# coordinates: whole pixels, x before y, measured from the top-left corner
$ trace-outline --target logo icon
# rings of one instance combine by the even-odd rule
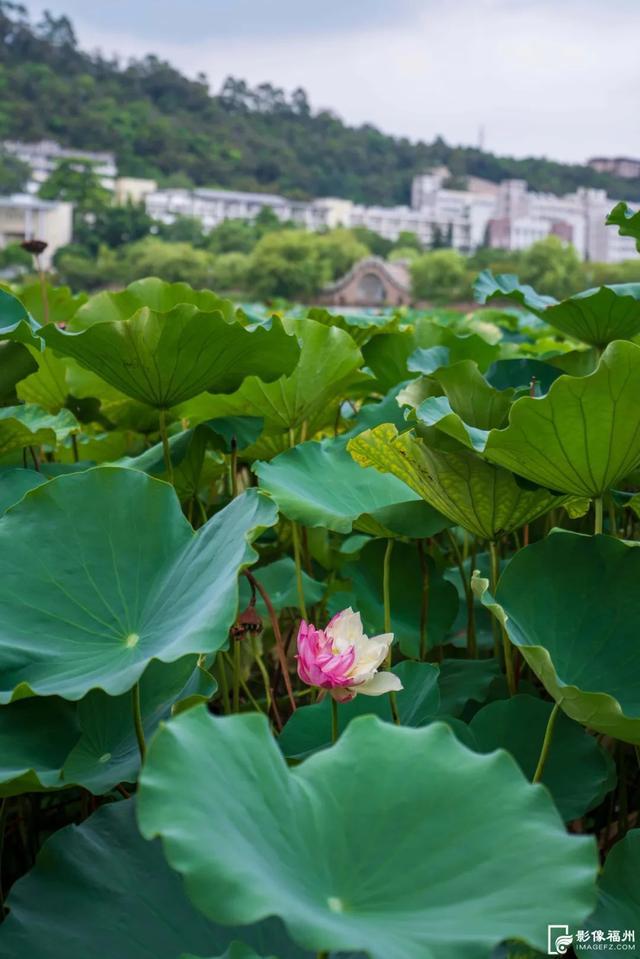
[[[548,955],[552,956],[565,955],[572,944],[574,937],[570,934],[568,925],[548,925]]]

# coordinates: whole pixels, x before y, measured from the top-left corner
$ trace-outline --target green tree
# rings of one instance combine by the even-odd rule
[[[322,257],[317,235],[301,230],[288,229],[266,235],[257,244],[252,254],[247,277],[249,288],[254,295],[262,299],[277,297],[303,300],[313,297],[330,278],[330,267],[328,259]]]
[[[100,246],[105,245],[113,249],[138,240],[149,234],[155,222],[149,217],[141,204],[129,203],[121,206],[111,206],[102,208],[90,218],[90,222],[80,217],[76,223],[74,241],[85,248],[89,254],[95,254]]]
[[[394,248],[389,254],[387,258],[389,262],[406,261],[412,262],[417,259],[420,255],[419,251],[413,246],[403,247]]]
[[[78,212],[83,214],[88,212],[95,213],[102,210],[111,203],[111,194],[102,184],[93,164],[87,161],[78,159],[63,159],[57,166],[40,188],[39,195],[44,200],[60,200],[74,203]]]
[[[549,236],[535,243],[521,254],[519,275],[521,282],[532,285],[541,292],[561,299],[581,290],[586,286],[585,270],[574,248],[556,236]]]
[[[189,243],[195,246],[200,246],[204,244],[205,240],[205,236],[203,232],[202,222],[196,217],[184,216],[179,216],[170,224],[161,224],[158,228],[158,235],[168,242],[172,242]]]
[[[212,252],[218,254],[233,252],[251,253],[259,238],[254,224],[245,220],[225,220],[212,230],[205,239],[206,247]]]
[[[413,297],[417,300],[425,300],[440,306],[457,300],[466,299],[470,296],[470,289],[466,259],[456,250],[435,250],[421,255],[410,264]]]
[[[4,152],[0,152],[0,195],[6,195],[22,192],[29,178],[30,172],[28,165],[24,163],[17,158]]]
[[[183,281],[195,287],[211,287],[213,282],[215,258],[208,251],[197,249],[187,243],[167,243],[157,237],[149,236],[121,250],[121,262],[123,266],[123,282],[127,283],[146,276],[154,275],[170,282]]]
[[[423,248],[421,241],[415,232],[407,231],[401,231],[393,244],[393,249],[402,249],[411,248],[419,252],[422,252]]]
[[[247,288],[247,279],[249,267],[251,260],[248,254],[240,252],[230,252],[219,255],[215,259],[213,265],[212,284],[215,291],[223,291],[244,292]]]
[[[386,258],[393,247],[394,243],[372,230],[366,227],[359,226],[352,228],[352,232],[357,240],[367,247],[371,254]]]
[[[357,262],[369,254],[368,248],[353,235],[352,231],[344,228],[338,228],[317,236],[317,245],[321,259],[327,263],[329,278],[333,280],[343,275]]]

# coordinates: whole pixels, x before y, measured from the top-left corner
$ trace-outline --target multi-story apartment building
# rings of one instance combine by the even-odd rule
[[[0,148],[6,153],[16,157],[30,168],[30,177],[25,189],[29,193],[34,195],[63,160],[76,160],[91,164],[104,187],[110,191],[114,191],[117,174],[116,162],[113,153],[103,152],[94,152],[64,148],[54,141],[44,140],[34,143],[7,140],[2,143]]]
[[[614,262],[635,256],[634,240],[618,236],[615,230],[605,226],[606,215],[615,203],[603,190],[583,188],[564,196],[529,191],[524,180],[506,180],[499,184],[470,177],[464,190],[446,188],[448,172],[444,167],[413,178],[411,206],[384,207],[363,205],[339,198],[320,198],[306,202],[290,200],[280,195],[204,189],[169,189],[148,193],[145,198],[147,212],[160,222],[171,223],[180,215],[199,218],[207,232],[227,219],[253,219],[267,206],[282,220],[314,230],[339,226],[368,228],[393,241],[404,231],[415,233],[426,247],[438,236],[443,237],[456,249],[468,254],[483,245],[513,249],[522,249],[549,235],[556,235],[573,244],[583,259]]]
[[[48,244],[41,257],[42,266],[48,268],[57,249],[71,242],[73,229],[73,205],[65,202],[49,202],[27,194],[0,197],[0,250],[9,244],[18,243],[32,239],[42,240]]]
[[[640,178],[640,159],[625,157],[595,157],[588,160],[588,165],[599,172],[606,173],[611,173],[617,176],[627,179],[635,179]]]

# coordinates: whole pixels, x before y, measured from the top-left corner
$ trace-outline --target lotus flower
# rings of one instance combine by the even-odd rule
[[[394,637],[391,633],[369,638],[364,634],[360,614],[349,607],[335,615],[323,630],[303,621],[300,625],[297,639],[298,653],[298,674],[306,684],[328,690],[331,696],[339,702],[345,702],[355,697],[358,693],[376,696],[403,689],[400,679],[390,671],[379,672]]]

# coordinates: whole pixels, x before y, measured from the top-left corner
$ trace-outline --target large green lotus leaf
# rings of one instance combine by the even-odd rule
[[[505,390],[509,388],[529,390],[534,380],[535,396],[545,395],[554,381],[560,376],[562,371],[550,363],[530,358],[512,358],[498,360],[487,370],[486,377],[488,383],[498,390]]]
[[[434,368],[463,360],[474,360],[483,371],[500,355],[500,346],[486,342],[484,338],[474,333],[457,334],[454,329],[434,322],[427,318],[424,322],[418,322],[414,328],[409,327],[404,330],[377,336],[362,348],[365,362],[375,375],[380,390],[387,391],[401,381],[410,377],[411,373],[432,372]]]
[[[229,323],[221,312],[201,312],[196,306],[183,304],[164,314],[144,306],[126,320],[96,323],[80,332],[66,332],[50,324],[41,331],[45,342],[63,356],[71,356],[82,366],[95,373],[129,397],[156,408],[167,409],[208,390],[226,393],[237,389],[247,375],[252,374],[271,381],[294,367],[300,350],[294,336],[287,334],[279,320],[270,329],[258,328],[252,332],[237,323]]]
[[[139,771],[140,753],[132,718],[131,694],[113,697],[95,689],[77,704],[55,697],[28,697],[0,707],[0,796],[9,796],[27,792],[81,785],[97,794],[108,792],[120,782],[134,782]],[[150,737],[161,720],[168,717],[174,704],[188,699],[191,705],[213,695],[216,687],[212,677],[196,666],[196,656],[189,656],[170,664],[152,662],[140,681],[141,714],[146,737]]]
[[[19,298],[30,314],[40,325],[48,322],[59,324],[68,324],[81,306],[89,299],[85,293],[74,294],[68,286],[56,287],[46,283],[46,292],[47,308],[46,313],[43,298],[42,283],[38,280],[20,288]]]
[[[445,659],[440,665],[439,681],[440,701],[440,715],[461,717],[469,703],[484,703],[489,698],[491,686],[501,674],[499,663],[494,658],[474,660],[470,659]]]
[[[15,402],[17,398],[16,388],[24,379],[38,369],[37,364],[28,349],[24,344],[11,341],[0,341],[0,402],[5,403]]]
[[[390,565],[390,593],[391,625],[396,641],[404,655],[418,658],[420,651],[420,613],[423,577],[417,545],[395,542]],[[386,543],[381,540],[375,540],[364,547],[356,563],[345,568],[344,575],[351,579],[353,592],[367,633],[373,635],[384,633],[383,576],[383,565]],[[425,605],[425,649],[433,649],[444,642],[458,611],[458,596],[454,586],[442,577],[430,555],[425,557],[428,584]]]
[[[500,355],[500,345],[490,343],[476,333],[456,334],[452,330],[434,325],[426,332],[423,327],[421,341],[429,340],[429,347],[419,347],[408,359],[407,366],[410,371],[426,374],[432,373],[439,366],[443,367],[465,361],[473,361],[484,372]]]
[[[59,788],[64,785],[61,781],[61,768],[80,735],[75,705],[54,697],[31,697],[0,708],[0,796],[4,797],[51,788]]]
[[[432,448],[412,433],[399,434],[393,425],[385,424],[366,432],[349,441],[348,450],[361,466],[374,466],[382,472],[391,472],[422,496],[424,500],[455,523],[472,532],[480,538],[492,540],[504,533],[510,532],[542,515],[555,506],[562,504],[563,499],[543,488],[526,488],[518,484],[512,473],[486,462],[471,450],[443,450]]]
[[[401,725],[416,727],[426,725],[435,718],[439,710],[440,700],[438,684],[439,670],[434,665],[406,660],[393,667],[392,672],[399,676],[404,688],[395,695]],[[286,724],[278,740],[280,748],[286,757],[300,760],[331,744],[332,731],[331,704],[329,697],[325,696],[323,700],[312,705],[299,707]],[[352,720],[362,715],[373,714],[388,722],[393,720],[388,696],[372,697],[362,695],[338,706],[338,730],[341,735]]]
[[[621,480],[640,463],[640,417],[638,403],[640,391],[640,347],[620,340],[607,347],[595,372],[585,377],[563,376],[556,380],[544,398],[523,397],[513,404],[507,429],[493,431],[487,441],[484,455],[492,461],[530,480],[553,489],[580,496],[597,497]]]
[[[562,816],[567,822],[580,817],[600,803],[616,783],[615,765],[609,753],[600,746],[596,738],[587,734],[580,725],[561,713],[557,721],[551,746],[541,780],[549,789]],[[517,695],[510,699],[490,703],[477,712],[470,723],[479,751],[488,752],[503,747],[513,755],[527,778],[531,780],[536,769],[552,707],[551,703],[526,695]]]
[[[359,517],[393,505],[419,500],[419,496],[402,481],[373,469],[363,469],[356,464],[341,440],[309,441],[282,453],[269,462],[259,462],[253,466],[261,487],[271,495],[284,515],[309,527],[321,526],[342,533],[351,532],[354,523]]]
[[[416,419],[426,427],[434,426],[467,447],[482,452],[485,447],[490,430],[505,425],[513,396],[513,389],[500,391],[490,386],[472,361],[464,361],[436,371],[428,378],[445,392],[443,396],[431,396],[420,403],[416,410]]]
[[[191,429],[183,430],[169,437],[169,448],[173,471],[173,484],[180,499],[185,500],[195,496],[213,472],[222,475],[226,469],[224,457],[216,454],[213,458],[206,456],[209,450],[229,452],[234,440],[237,449],[242,450],[253,443],[261,433],[263,422],[259,417],[230,417],[205,422]],[[152,475],[166,478],[166,467],[162,442],[159,442],[135,456],[126,456],[116,460],[115,464],[141,470]]]
[[[237,610],[237,572],[257,557],[248,542],[277,519],[276,506],[256,490],[247,491],[193,534],[171,486],[140,472],[116,467],[100,467],[60,477],[30,492],[0,520],[0,601],[4,610],[0,630],[0,703],[28,695],[58,695],[75,701],[96,687],[111,695],[123,694],[135,684],[151,661],[173,662],[190,653],[214,652],[225,644]]]
[[[155,277],[147,277],[136,281],[123,290],[115,293],[106,291],[96,294],[77,313],[71,325],[74,330],[83,330],[97,323],[122,321],[130,318],[139,310],[144,307],[159,313],[169,313],[176,307],[182,305],[191,305],[205,313],[221,312],[229,323],[235,320],[235,310],[231,300],[220,298],[210,290],[194,290],[189,284],[182,282],[170,283]]]
[[[608,215],[606,221],[607,225],[611,225],[618,226],[618,231],[619,235],[633,237],[636,241],[636,245],[639,249],[640,239],[640,211],[635,211],[629,208],[626,203],[620,201],[611,211]]]
[[[8,508],[16,503],[30,490],[46,482],[46,478],[40,473],[34,470],[17,468],[11,468],[0,471],[0,514],[4,513]]]
[[[496,595],[499,616],[505,615],[508,635],[553,697],[570,717],[599,732],[640,745],[640,647],[637,640],[640,609],[637,585],[640,574],[640,550],[608,536],[589,537],[564,531],[556,531],[545,539],[517,553],[501,575]]]
[[[4,289],[0,288],[0,340],[7,340],[33,346],[41,350],[43,346],[40,336],[40,324],[31,316],[26,308],[18,298]]]
[[[630,941],[628,937],[626,941],[630,952],[634,952],[640,941],[640,829],[634,829],[614,845],[607,857],[599,882],[599,897],[595,911],[586,922],[581,924],[582,929],[591,932],[598,930],[617,930],[621,935],[630,932],[635,933],[635,938]],[[574,948],[579,959],[590,959],[593,955],[593,941],[591,937],[586,946],[574,941]],[[616,947],[611,945],[612,951]]]
[[[71,395],[84,415],[79,412],[78,416],[83,422],[100,424],[104,429],[130,430],[142,433],[157,433],[159,424],[158,411],[146,404],[131,398],[96,374],[81,366],[73,360],[67,359],[66,381]]]
[[[399,429],[405,428],[405,413],[398,401],[398,397],[405,383],[396,384],[381,400],[368,402],[362,405],[353,419],[349,429],[340,435],[343,441],[353,437],[366,430],[374,427],[383,423],[392,423]]]
[[[253,570],[253,574],[266,591],[275,610],[278,614],[283,608],[297,608],[299,603],[296,581],[295,563],[291,557],[287,556]],[[325,591],[324,584],[314,579],[302,569],[302,581],[306,605],[311,606],[320,601]],[[239,609],[245,609],[251,599],[251,590],[248,580],[243,577],[240,583]],[[268,612],[260,595],[256,595],[256,609],[263,618],[268,617]]]
[[[69,366],[72,361],[59,357],[51,350],[39,351],[31,347],[31,354],[37,365],[37,369],[22,381],[17,388],[17,396],[25,402],[36,404],[52,413],[57,413],[65,406],[70,392],[66,377]]]
[[[582,920],[595,901],[596,849],[591,838],[568,836],[545,788],[528,785],[512,758],[503,752],[481,757],[459,744],[448,727],[438,722],[422,729],[401,728],[367,715],[354,720],[331,749],[321,751],[290,771],[271,734],[265,717],[255,714],[219,719],[197,706],[162,727],[152,741],[140,781],[137,815],[145,837],[162,836],[167,861],[184,876],[189,896],[208,917],[231,923],[252,922],[268,915],[281,916],[294,940],[311,949],[363,949],[373,959],[485,959],[491,948],[504,939],[518,937],[540,948],[544,943],[549,915],[559,911],[570,923]]]
[[[519,284],[517,277],[508,273],[494,277],[488,269],[481,273],[475,286],[475,291],[480,302],[506,298],[518,303],[562,332],[591,345],[603,347],[615,340],[629,339],[640,333],[640,284],[624,284],[605,286],[584,291],[559,302],[552,297],[540,296],[529,286]]]
[[[110,697],[101,690],[93,690],[77,704],[77,719],[80,735],[64,761],[61,774],[63,782],[83,785],[94,793],[106,792],[120,782],[134,782],[138,774],[140,762],[139,748],[132,720],[131,696],[127,693],[117,697]],[[140,681],[141,714],[146,738],[150,738],[160,722],[168,717],[174,704],[188,697],[211,698],[217,686],[210,675],[197,667],[195,657],[187,656],[174,663],[167,664],[154,661],[147,668]],[[22,701],[5,708],[20,705]]]
[[[358,346],[361,347],[376,335],[392,332],[402,328],[404,321],[400,315],[395,313],[350,313],[340,314],[332,313],[325,308],[313,307],[307,311],[307,317],[328,326],[339,328],[349,333]]]
[[[53,415],[33,404],[27,404],[0,408],[0,456],[30,446],[48,445],[54,447],[74,432],[79,431],[80,425],[71,412],[64,409]]]
[[[279,959],[312,959],[311,955],[292,943],[277,920],[268,920],[253,927],[237,928],[212,923],[190,904],[179,876],[167,865],[159,843],[149,843],[142,838],[135,823],[134,800],[105,804],[80,826],[70,825],[47,839],[31,872],[15,884],[6,903],[10,911],[0,932],[0,959],[80,959],[112,959],[176,959],[184,952],[205,955],[225,950],[232,941],[240,940],[256,949],[260,955],[277,955]]]
[[[321,426],[335,422],[337,407],[354,380],[362,363],[362,355],[349,334],[339,329],[325,326],[312,320],[295,320],[290,325],[301,343],[300,357],[295,370],[289,375],[269,384],[254,376],[249,376],[237,392],[229,396],[202,396],[180,407],[177,413],[194,423],[222,416],[263,416],[267,433],[271,431],[279,438],[286,436],[288,446],[288,431],[298,429],[306,422],[308,436]],[[241,365],[244,370],[246,364],[243,358]],[[251,447],[246,453],[251,458]]]

